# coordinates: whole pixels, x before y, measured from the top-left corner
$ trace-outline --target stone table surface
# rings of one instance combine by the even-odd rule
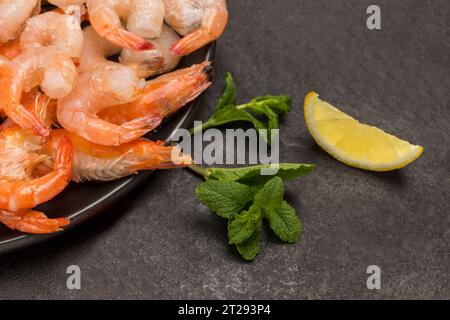
[[[70,233],[35,247],[0,257],[0,298],[48,299],[53,298],[72,299],[122,298],[129,299],[199,299],[428,298],[450,299],[450,237],[450,180],[449,37],[450,5],[447,0],[421,1],[417,0],[377,1],[382,13],[382,30],[369,31],[366,25],[366,9],[373,2],[364,0],[229,0],[230,24],[217,49],[216,81],[205,97],[199,119],[206,119],[211,112],[223,86],[222,76],[230,70],[235,76],[241,102],[258,95],[288,93],[293,97],[293,109],[281,126],[281,162],[314,162],[318,167],[314,173],[286,184],[288,197],[302,219],[304,230],[301,241],[294,245],[283,245],[269,232],[265,232],[262,252],[253,263],[244,263],[226,243],[226,224],[195,199],[194,190],[201,180],[186,170],[156,173],[141,189],[123,201],[121,205]],[[365,172],[348,167],[334,160],[315,145],[304,124],[302,106],[304,95],[311,90],[317,91],[321,96],[357,118],[378,126],[409,141],[426,146],[422,158],[404,170],[382,174]],[[382,272],[382,290],[370,291],[366,286],[368,265],[379,265]],[[79,265],[82,273],[82,290],[68,290],[66,286],[68,265]]]

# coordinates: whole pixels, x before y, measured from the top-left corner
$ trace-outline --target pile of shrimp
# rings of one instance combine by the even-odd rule
[[[142,170],[178,168],[192,165],[192,159],[176,148],[157,141],[151,141],[142,137],[158,127],[163,120],[196,98],[211,85],[212,66],[207,62],[174,71],[182,57],[203,47],[221,36],[228,22],[227,0],[0,0],[0,116],[3,121],[0,125],[0,222],[11,229],[34,234],[46,234],[62,230],[70,221],[65,218],[49,218],[43,212],[35,211],[35,207],[52,199],[65,189],[70,182],[80,183],[86,181],[108,181],[134,174]]]

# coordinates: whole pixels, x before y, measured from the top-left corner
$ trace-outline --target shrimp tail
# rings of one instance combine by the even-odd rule
[[[3,110],[7,116],[22,128],[36,135],[43,136],[48,136],[49,132],[43,123],[34,115],[20,104],[21,96],[22,98],[23,84],[22,77],[16,71],[12,64],[3,57],[0,61],[0,107],[2,104]]]
[[[19,213],[2,210],[0,210],[0,222],[9,228],[13,230],[17,230],[22,232],[34,234],[47,234],[63,230],[60,228],[67,225],[71,222],[65,218],[61,218],[51,219],[47,217],[44,213],[36,211],[28,211]]]
[[[56,110],[56,105],[51,103],[50,99],[44,94],[36,90],[26,93],[22,99],[24,108],[28,111],[33,113],[33,115],[39,118],[39,120],[43,122],[48,130],[50,130],[54,117]],[[0,131],[6,129],[15,125],[15,122],[11,118],[7,118],[0,126]]]
[[[99,35],[106,38],[112,43],[120,47],[134,50],[138,51],[155,49],[155,46],[151,42],[140,36],[125,30],[121,27],[121,23],[115,15],[110,12],[106,11],[98,11],[90,14],[90,21],[92,25]]]
[[[201,27],[195,31],[187,35],[177,42],[171,49],[172,53],[182,56],[187,55],[201,48],[211,42],[219,38],[223,33],[228,22],[228,12],[225,1],[217,1],[215,4],[208,8],[205,12]]]
[[[60,172],[64,175],[70,180],[70,174],[72,166],[72,160],[74,152],[72,143],[70,139],[64,135],[55,140],[57,145],[54,166],[54,172]]]
[[[9,104],[4,106],[4,110],[10,119],[22,128],[29,131],[34,134],[45,137],[49,135],[49,131],[45,125],[32,113],[25,108],[20,104]]]
[[[184,56],[189,54],[193,52],[211,42],[210,37],[205,30],[200,29],[186,36],[181,39],[171,48],[171,52],[177,55]]]
[[[138,51],[151,50],[155,48],[153,44],[144,38],[132,33],[122,29],[114,29],[109,31],[105,31],[105,37],[114,44],[123,48],[126,48]]]

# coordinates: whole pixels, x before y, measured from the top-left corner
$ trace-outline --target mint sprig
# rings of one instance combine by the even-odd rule
[[[225,76],[226,84],[223,94],[218,103],[218,107],[212,116],[205,122],[201,125],[190,130],[192,134],[211,128],[238,121],[250,122],[258,131],[263,139],[270,144],[272,135],[271,130],[279,128],[279,118],[284,116],[289,112],[291,101],[290,97],[285,95],[275,96],[263,96],[255,98],[246,104],[237,105],[236,100],[236,87],[232,75],[228,72]],[[262,129],[267,129],[267,135],[262,133]],[[266,121],[261,120],[260,117],[265,117]]]
[[[195,171],[202,174],[206,180],[196,188],[196,193],[199,200],[219,216],[228,220],[228,241],[230,245],[234,245],[244,259],[251,261],[258,255],[261,247],[261,232],[263,221],[266,220],[273,231],[281,240],[292,244],[299,240],[302,229],[301,222],[294,208],[287,203],[284,199],[285,190],[283,181],[312,171],[315,166],[299,164],[280,164],[281,169],[277,175],[260,179],[248,179],[247,173],[253,178],[257,177],[255,172],[260,172],[262,166],[258,166],[233,169],[225,169],[215,168],[198,170],[198,167]]]
[[[294,243],[299,240],[302,230],[301,222],[294,208],[284,200],[284,181],[296,178],[307,174],[314,170],[316,166],[310,164],[288,163],[274,165],[261,165],[239,168],[205,168],[194,164],[188,168],[200,175],[206,180],[195,189],[198,200],[220,217],[228,221],[227,235],[229,244],[235,247],[237,251],[245,260],[252,261],[259,253],[261,249],[262,224],[266,221],[275,235],[285,242]],[[289,111],[291,102],[290,97],[284,95],[276,96],[263,96],[255,98],[246,104],[237,105],[236,88],[233,78],[229,72],[225,76],[226,85],[215,112],[206,122],[199,126],[191,129],[190,133],[196,133],[206,129],[219,126],[237,121],[249,122],[256,128],[263,139],[270,144],[272,135],[271,130],[278,129],[280,118],[286,116]],[[272,175],[264,175],[269,168]],[[268,134],[262,134],[262,129],[266,129]]]

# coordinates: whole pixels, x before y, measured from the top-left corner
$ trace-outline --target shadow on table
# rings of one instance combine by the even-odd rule
[[[343,163],[339,162],[315,143],[311,143],[309,146],[309,150],[310,152],[338,163],[343,169],[355,171],[356,174],[370,176],[383,181],[391,184],[397,187],[402,187],[406,186],[407,180],[402,170],[398,170],[387,172],[380,172],[368,171],[348,166]]]

